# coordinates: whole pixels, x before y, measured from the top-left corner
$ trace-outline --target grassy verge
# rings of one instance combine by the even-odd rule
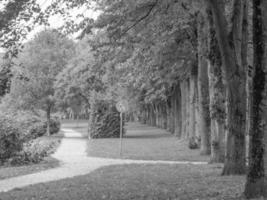
[[[63,135],[60,131],[60,133],[49,137],[45,136],[38,138],[33,141],[34,146],[35,146],[39,149],[34,149],[32,150],[42,151],[46,151],[47,156],[39,163],[34,164],[30,164],[18,166],[12,166],[8,165],[0,167],[0,180],[13,177],[20,176],[37,172],[45,170],[59,166],[59,162],[55,159],[50,156],[57,148],[59,145],[61,139]]]
[[[130,123],[126,126],[127,132],[123,139],[122,158],[132,159],[153,160],[163,160],[196,161],[208,161],[210,157],[200,155],[199,150],[192,150],[188,148],[188,141],[178,139],[174,136],[165,130],[136,123]],[[88,140],[87,151],[89,156],[97,157],[116,158],[120,158],[119,152],[120,140],[117,138],[108,138],[106,139],[96,139]],[[63,123],[63,127],[69,128],[79,132],[87,138],[87,121],[74,122],[76,121],[67,121],[69,122]]]
[[[220,176],[221,167],[213,165],[203,165],[199,166],[189,165],[123,165],[119,166],[111,166],[102,168],[88,175],[48,183],[40,184],[20,189],[15,190],[5,193],[0,193],[0,199],[9,200],[39,199],[60,200],[97,200],[101,199],[116,200],[136,199],[171,200],[243,200],[241,196],[243,189],[245,177],[241,176]]]
[[[47,157],[49,158],[45,158],[44,160],[37,164],[32,164],[28,165],[18,166],[0,167],[0,180],[9,178],[19,176],[30,174],[41,171],[45,170],[59,166],[59,162],[55,159],[51,157]]]

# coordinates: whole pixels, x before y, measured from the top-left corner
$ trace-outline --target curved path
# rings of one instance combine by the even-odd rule
[[[170,161],[154,161],[140,160],[118,159],[110,159],[104,158],[88,157],[86,153],[86,145],[87,139],[82,137],[81,134],[70,129],[62,129],[64,133],[64,137],[62,140],[60,145],[57,150],[52,156],[60,161],[61,165],[56,168],[47,170],[32,174],[15,177],[9,179],[5,179],[0,181],[0,192],[5,192],[17,188],[28,186],[34,184],[48,182],[76,176],[80,175],[84,175],[89,173],[101,167],[110,165],[125,164],[207,164],[206,162],[202,162]]]

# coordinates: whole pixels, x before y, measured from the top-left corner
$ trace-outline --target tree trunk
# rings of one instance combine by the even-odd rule
[[[181,116],[182,125],[181,130],[182,134],[182,138],[185,138],[186,137],[186,133],[187,117],[187,97],[186,99],[187,95],[186,86],[186,82],[184,79],[183,82],[182,80],[180,84],[181,96],[181,109],[182,107]]]
[[[162,105],[163,119],[163,128],[166,129],[167,129],[167,104],[165,101]]]
[[[203,16],[199,13],[198,20],[198,99],[199,117],[198,119],[199,129],[201,140],[200,152],[202,155],[206,155],[210,154],[211,149],[210,146],[210,122],[209,101],[209,92],[208,71],[208,65],[206,57],[207,57],[207,51],[206,49],[208,45],[207,43],[206,30],[205,24]]]
[[[92,135],[95,122],[96,118],[95,120],[96,117],[95,112],[97,112],[96,103],[96,93],[94,90],[93,93],[91,100],[90,98],[91,103],[91,107],[89,121],[89,126],[88,124],[89,129],[88,134],[88,138],[89,140],[92,139]],[[143,116],[142,118],[144,118]]]
[[[246,108],[244,96],[245,96],[245,71],[242,65],[241,58],[242,25],[243,11],[243,0],[235,0],[234,5],[232,21],[232,30],[230,36],[228,34],[228,25],[224,13],[224,2],[217,0],[208,0],[210,6],[212,10],[216,33],[222,58],[224,77],[226,88],[226,127],[226,152],[225,163],[222,175],[237,174],[245,174],[245,108]]]
[[[190,101],[189,99],[190,104],[189,111],[189,138],[195,138],[196,136],[196,85],[197,75],[194,68],[197,66],[192,66],[192,72],[190,76],[189,91],[190,96],[189,94]]]
[[[180,84],[179,84],[175,87],[175,91],[174,96],[175,96],[174,101],[174,133],[176,137],[181,137],[182,122],[182,118],[181,103],[181,95]]]
[[[170,95],[166,101],[166,106],[167,122],[167,131],[168,131],[172,133],[173,133],[173,124],[172,126],[174,118],[172,105],[171,102],[171,98],[172,98]]]
[[[170,112],[171,116],[170,117],[170,132],[174,134],[175,132],[175,94],[171,94],[173,95],[170,97]]]
[[[152,123],[153,126],[156,126],[156,116],[155,105],[153,104],[149,105],[151,106],[151,110],[153,118]]]
[[[189,126],[190,106],[189,89],[189,81],[190,80],[186,79],[180,82],[181,100],[181,109],[182,107],[181,118],[182,118],[181,121],[182,125],[181,130],[181,135],[183,139],[188,139],[189,135]]]
[[[253,82],[252,113],[252,120],[250,136],[250,147],[249,168],[245,190],[245,196],[249,198],[254,198],[262,196],[267,197],[267,129],[266,125],[267,123],[267,16],[266,12],[267,6],[267,0],[253,0],[253,8],[254,12],[253,19],[253,27],[254,35],[253,39],[254,49],[254,60],[255,74],[253,78]]]
[[[51,108],[49,105],[46,112],[47,118],[47,131],[46,129],[47,133],[47,136],[50,136],[51,133],[50,128],[50,123],[51,119],[50,121],[51,115]]]
[[[248,20],[249,4],[248,0],[244,0],[243,7],[244,5],[242,28],[242,37],[241,50],[241,54],[242,66],[244,67],[246,75],[245,76],[245,83],[246,103],[246,117],[245,122],[246,120],[245,127],[245,153],[246,163],[249,156],[249,131],[251,122],[250,118],[251,98],[251,78],[249,77],[248,70],[248,53],[249,55],[248,48],[249,34],[248,30],[249,22]],[[251,8],[250,11],[251,13]]]
[[[190,122],[190,82],[188,78],[186,81],[185,79],[185,95],[186,111],[186,120],[185,133],[185,137],[183,138],[188,139],[189,137],[189,132],[190,128],[189,130]]]
[[[157,104],[153,107],[155,107],[155,113],[156,123],[156,127],[160,126],[159,125],[159,118],[158,105]]]
[[[209,97],[210,106],[209,104],[210,117],[211,123],[210,122],[211,140],[211,154],[210,163],[224,162],[225,154],[225,102],[225,94],[224,87],[222,79],[222,64],[220,52],[217,39],[216,40],[216,35],[212,15],[208,9],[207,14],[209,25],[209,32],[208,30],[209,37],[208,44],[209,58],[208,62],[209,92],[210,96]]]

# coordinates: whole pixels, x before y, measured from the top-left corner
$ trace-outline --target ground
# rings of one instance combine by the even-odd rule
[[[8,192],[0,193],[0,200],[37,200],[41,199],[58,200],[83,200],[112,199],[116,200],[129,199],[156,199],[163,200],[167,199],[180,200],[243,200],[242,193],[245,181],[245,176],[221,176],[222,165],[218,164],[167,164],[158,163],[150,164],[146,163],[132,164],[119,163],[119,160],[110,162],[112,165],[99,168],[87,174],[45,183],[36,184],[32,186],[14,189]],[[179,159],[188,160],[187,156],[191,156],[190,160],[198,160],[205,161],[208,157],[201,157],[198,150],[188,150],[185,143],[176,139],[170,134],[163,130],[138,124],[131,124],[127,127],[130,133],[126,134],[124,152],[127,157],[147,160],[150,158],[155,160],[167,158],[171,160],[175,160],[175,154]],[[98,139],[89,142],[87,146],[91,144],[92,148],[87,148],[87,154],[95,156],[108,157],[107,151],[113,151],[111,157],[118,157],[118,139],[111,139],[109,144],[108,139]],[[72,123],[68,123],[63,127],[72,128],[83,132],[86,138],[86,122],[77,125]],[[84,154],[84,162],[88,160],[84,169],[92,167],[93,163],[98,158],[88,157]],[[106,145],[111,145],[105,149],[104,154],[100,151]],[[180,147],[175,146],[175,144],[185,145]],[[161,153],[155,153],[156,148]],[[134,152],[134,156],[130,155],[130,152]],[[74,139],[78,142],[82,139]],[[77,169],[72,171],[77,173]],[[76,137],[76,134],[70,134]],[[106,160],[100,159],[101,162]],[[169,144],[172,148],[168,147]]]
[[[21,166],[5,167],[0,167],[0,180],[13,177],[24,175],[37,172],[42,171],[53,168],[59,166],[59,162],[55,159],[50,157],[46,158],[45,159],[45,160],[40,163],[36,164],[25,165]]]
[[[57,134],[49,137],[45,136],[36,139],[34,142],[39,144],[40,148],[45,148],[49,147],[50,151],[48,154],[49,154],[49,156],[39,163],[19,166],[1,166],[0,169],[0,180],[13,177],[29,174],[38,172],[57,167],[59,166],[59,164],[58,160],[51,157],[50,154],[52,154],[57,148],[60,143],[61,138],[63,137],[62,132],[60,132]]]
[[[145,125],[138,123],[130,123],[126,125],[127,132],[123,139],[122,158],[132,159],[153,160],[162,160],[185,161],[209,161],[209,156],[200,155],[198,150],[192,150],[187,147],[188,142],[186,141],[177,139],[176,137],[165,130]],[[105,139],[98,139],[88,140],[87,149],[88,156],[111,158],[121,158],[119,152],[119,140],[116,138],[109,138]],[[82,121],[78,122],[68,121],[63,126],[63,127],[72,129],[84,135],[84,137],[87,137],[87,121]]]
[[[130,165],[123,165],[104,167],[86,175],[54,182],[39,184],[21,189],[14,190],[11,192],[0,194],[0,199],[5,200],[37,200],[41,199],[58,200],[89,200],[108,199],[113,200],[140,199],[146,199],[165,200],[169,199],[178,200],[223,200],[231,200],[236,199],[241,200],[240,194],[243,192],[244,177],[238,176],[234,176],[220,177],[221,167],[210,165],[203,165],[199,166],[193,165],[146,165],[142,164],[140,165],[132,164]]]

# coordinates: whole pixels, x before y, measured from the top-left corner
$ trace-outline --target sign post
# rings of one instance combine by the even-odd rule
[[[120,112],[120,158],[122,155],[122,147],[123,131],[123,113],[125,113],[128,109],[128,105],[126,101],[125,100],[121,100],[123,101],[119,101],[116,105],[116,110],[117,108],[118,112]]]
[[[120,112],[120,158],[122,155],[122,143],[123,129],[123,114],[124,113]]]

